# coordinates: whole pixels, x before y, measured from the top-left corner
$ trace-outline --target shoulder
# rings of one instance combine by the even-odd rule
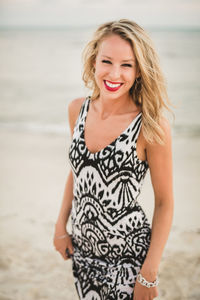
[[[160,120],[159,124],[164,134],[164,143],[160,144],[156,142],[147,145],[147,159],[150,171],[151,179],[152,184],[155,196],[155,202],[157,206],[165,202],[169,203],[173,196],[172,188],[173,184],[173,157],[172,152],[171,133],[171,129],[170,122],[164,117]]]
[[[162,159],[167,159],[168,156],[171,155],[172,149],[171,150],[172,146],[171,127],[170,122],[163,116],[160,120],[159,125],[161,128],[163,132],[163,144],[157,143],[159,142],[150,143],[146,142],[146,146],[147,154],[149,162],[150,162],[154,160],[158,161]]]
[[[171,130],[171,126],[169,120],[163,116],[161,119],[159,124],[161,127],[165,132],[165,133],[169,133]]]
[[[73,115],[79,113],[81,106],[83,103],[85,99],[85,97],[82,97],[74,99],[70,102],[69,101],[68,108],[68,112]]]
[[[160,119],[159,124],[160,127],[163,132],[163,140],[164,144],[168,142],[170,139],[171,141],[171,125],[169,121],[166,117],[162,116]],[[148,143],[145,139],[146,146],[149,147],[153,147],[160,145],[162,145],[156,142],[155,142],[151,144],[152,143]]]
[[[164,136],[164,144],[166,144],[170,142],[171,140],[171,126],[169,120],[163,116],[160,121],[159,124],[162,130],[163,130]]]
[[[81,107],[85,99],[85,97],[82,97],[74,99],[70,102],[69,101],[68,108],[68,118],[71,131],[71,133],[73,132],[76,121],[80,112]]]

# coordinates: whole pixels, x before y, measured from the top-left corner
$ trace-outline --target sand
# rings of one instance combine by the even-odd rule
[[[58,135],[5,128],[0,128],[1,144],[0,152],[1,166],[1,199],[0,222],[1,243],[0,250],[0,300],[41,300],[45,299],[52,300],[65,300],[78,299],[75,289],[71,269],[71,260],[64,261],[59,253],[53,248],[53,238],[54,226],[60,206],[65,182],[69,171],[68,150],[70,140],[68,136],[63,134]],[[200,139],[196,137],[176,137],[173,140],[174,179],[175,210],[172,228],[163,255],[159,270],[159,299],[166,300],[185,300],[200,299],[200,227],[198,190],[200,179],[199,167],[200,157]],[[140,200],[149,218],[152,219],[153,205],[153,194],[149,174],[147,174]],[[70,230],[70,223],[67,228]]]

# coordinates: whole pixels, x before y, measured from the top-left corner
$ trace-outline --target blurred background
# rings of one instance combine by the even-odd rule
[[[71,271],[71,260],[64,261],[58,252],[54,251],[53,242],[54,225],[59,211],[64,189],[64,185],[69,171],[68,152],[70,141],[70,133],[67,113],[68,103],[75,98],[87,96],[91,93],[84,86],[81,78],[82,68],[81,53],[98,25],[104,22],[122,18],[128,18],[138,23],[149,33],[156,47],[168,85],[169,96],[174,107],[175,119],[172,123],[175,209],[173,225],[160,268],[160,300],[200,299],[200,254],[199,188],[200,176],[200,117],[200,88],[199,84],[200,72],[200,2],[196,0],[142,0],[138,1],[130,0],[56,0],[0,0],[0,128],[1,192],[0,229],[1,233],[0,264],[0,300],[26,300],[39,299],[60,300],[77,299]],[[150,220],[152,219],[154,201],[150,178],[148,173],[140,199]]]

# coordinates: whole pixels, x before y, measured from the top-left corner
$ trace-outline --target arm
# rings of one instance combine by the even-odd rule
[[[70,255],[73,253],[73,249],[72,240],[70,236],[67,232],[66,227],[70,214],[72,206],[73,194],[73,177],[72,170],[70,170],[67,180],[66,184],[65,185],[63,198],[61,206],[55,227],[54,239],[53,243],[56,250],[59,251],[64,260],[66,260],[70,258],[70,256],[66,254],[66,249],[68,249]],[[71,133],[71,137],[73,134],[74,127],[78,116],[82,102],[83,102],[84,98],[79,98],[74,100],[69,104],[68,109],[68,117]]]
[[[161,125],[165,133],[165,145],[160,145],[156,143],[152,145],[148,144],[146,145],[147,155],[148,162],[150,169],[151,180],[154,192],[155,202],[154,212],[152,224],[152,232],[150,246],[146,257],[143,265],[141,269],[141,274],[149,281],[154,281],[159,268],[159,266],[164,248],[167,241],[170,230],[172,223],[174,205],[173,194],[173,186],[172,163],[172,148],[170,124],[166,119],[163,119]]]
[[[57,236],[64,235],[66,232],[66,227],[71,210],[72,205],[73,193],[73,175],[71,169],[70,171],[65,185],[64,192],[61,207],[59,213],[56,224],[55,225],[56,230],[55,235]]]
[[[153,219],[152,223],[151,240],[147,255],[140,271],[143,277],[148,281],[152,282],[155,280],[164,248],[169,234],[172,223],[174,203],[173,196],[172,169],[172,160],[171,137],[171,132],[169,122],[164,118],[161,123],[161,127],[163,128],[165,135],[165,144],[161,145],[157,143],[152,144],[146,143],[147,158],[150,170],[151,180],[154,192],[155,203]],[[153,299],[158,296],[158,292],[157,287],[146,288],[136,281],[134,292],[134,300],[147,299]]]
[[[73,177],[72,170],[70,170],[67,180],[65,185],[63,198],[61,206],[57,220],[55,226],[55,235],[57,236],[62,235],[66,233],[66,227],[71,210],[72,206],[73,194]],[[68,108],[68,117],[70,128],[71,133],[71,137],[72,137],[75,124],[76,121],[78,117],[79,111],[80,113],[80,108],[84,99],[85,98],[77,98],[69,103]]]

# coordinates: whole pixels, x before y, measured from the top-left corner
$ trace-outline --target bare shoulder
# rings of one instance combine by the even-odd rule
[[[163,203],[169,203],[173,197],[172,187],[173,185],[173,165],[171,133],[171,128],[170,123],[164,116],[160,121],[159,125],[162,129],[164,133],[164,144],[160,144],[157,142],[152,143],[154,144],[147,143],[147,159],[150,170],[151,180],[154,191],[155,197],[155,202],[157,206]]]
[[[165,145],[171,141],[171,126],[169,120],[163,116],[162,117],[159,124],[162,130],[163,130],[164,136],[164,143]],[[156,143],[151,144],[146,142],[146,147],[149,148],[154,148],[160,146],[162,147],[162,145],[159,145],[161,144],[154,142]]]
[[[81,107],[85,99],[85,97],[81,97],[79,98],[73,99],[68,105],[68,118],[71,131],[71,135],[73,133],[74,127],[77,119],[80,112]]]
[[[160,166],[161,164],[161,162],[166,162],[170,159],[171,161],[172,151],[172,145],[171,130],[171,126],[169,120],[168,120],[164,117],[162,117],[159,124],[162,129],[164,133],[164,144],[160,144],[156,142],[152,143],[154,144],[148,143],[146,141],[146,146],[148,162],[150,166],[156,165]]]
[[[71,113],[69,114],[73,116],[74,114],[76,115],[80,110],[81,106],[83,103],[85,99],[85,97],[82,97],[74,99],[68,104],[68,112]]]
[[[160,121],[160,124],[159,124],[162,129],[164,133],[164,142],[166,146],[170,143],[171,143],[171,126],[169,120],[168,120],[163,116]]]
[[[163,116],[161,119],[160,124],[160,125],[164,132],[166,137],[168,136],[168,138],[170,134],[171,136],[171,126],[169,120],[167,119]]]

